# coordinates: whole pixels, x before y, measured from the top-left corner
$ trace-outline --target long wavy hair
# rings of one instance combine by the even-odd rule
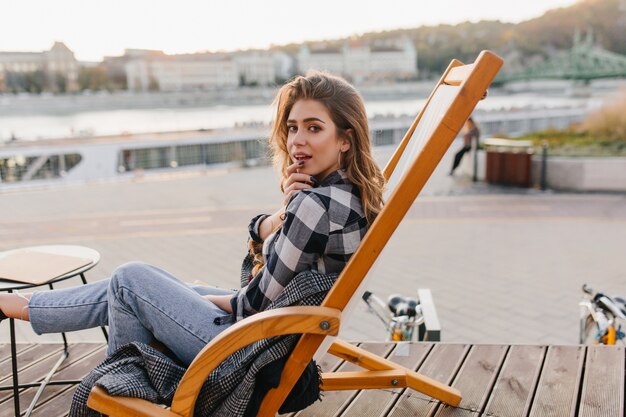
[[[303,76],[298,76],[285,84],[279,91],[274,102],[276,113],[269,141],[274,165],[282,175],[281,186],[287,178],[287,167],[292,163],[287,147],[288,128],[287,121],[294,104],[299,100],[314,100],[324,104],[336,127],[338,137],[350,143],[349,149],[341,154],[340,169],[344,170],[347,177],[360,191],[362,207],[368,223],[372,223],[382,208],[385,179],[379,167],[372,157],[371,144],[367,115],[362,98],[355,88],[342,78],[324,72],[312,71]],[[258,244],[256,248],[250,247],[255,256],[255,272],[263,266]]]

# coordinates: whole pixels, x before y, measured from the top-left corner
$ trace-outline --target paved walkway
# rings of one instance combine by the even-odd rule
[[[394,293],[415,294],[419,287],[431,288],[441,320],[443,341],[462,343],[545,344],[572,344],[577,342],[580,287],[584,282],[611,293],[626,293],[626,195],[582,194],[565,194],[493,187],[473,183],[465,176],[447,177],[450,157],[449,153],[392,239],[370,277],[369,289],[384,297]],[[246,227],[249,219],[258,212],[273,211],[280,198],[275,173],[268,167],[239,170],[214,170],[172,173],[127,181],[18,192],[0,193],[0,250],[35,244],[78,244],[96,248],[102,255],[102,262],[86,275],[90,281],[108,276],[118,265],[128,261],[139,260],[159,265],[188,281],[202,280],[218,286],[232,287],[237,285],[240,261],[245,251]],[[352,340],[384,340],[383,326],[360,305],[342,331],[345,338]],[[27,324],[18,328],[20,341],[57,341],[60,336],[35,337]],[[70,341],[101,340],[98,330],[71,334]],[[8,323],[0,324],[0,342],[8,341]],[[379,161],[389,157],[389,150],[377,150]]]

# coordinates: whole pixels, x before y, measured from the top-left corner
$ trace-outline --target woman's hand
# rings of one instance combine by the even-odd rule
[[[283,182],[284,198],[283,204],[285,207],[294,194],[301,190],[313,188],[317,180],[313,177],[309,175],[300,173],[298,171],[301,166],[305,163],[302,162],[297,162],[287,167],[287,179]]]
[[[259,237],[264,240],[281,226],[284,219],[285,209],[288,202],[294,194],[301,190],[312,188],[317,181],[315,178],[309,175],[297,172],[302,165],[296,162],[287,168],[287,177],[283,183],[284,196],[283,205],[277,212],[263,220],[259,226],[258,231]]]
[[[232,295],[206,295],[201,297],[211,302],[221,309],[228,313],[232,313],[232,308],[230,302]]]

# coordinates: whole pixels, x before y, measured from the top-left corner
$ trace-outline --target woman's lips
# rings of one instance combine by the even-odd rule
[[[313,157],[310,156],[308,155],[296,155],[291,158],[297,162],[305,162]]]

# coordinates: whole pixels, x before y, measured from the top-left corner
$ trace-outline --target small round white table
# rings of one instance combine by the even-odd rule
[[[46,282],[38,284],[33,284],[0,279],[0,291],[12,293],[16,290],[30,289],[47,285],[50,289],[54,288],[53,284],[75,277],[80,276],[83,285],[87,283],[84,273],[97,265],[100,259],[100,255],[98,251],[87,247],[71,245],[48,245],[28,247],[0,252],[0,259],[11,254],[21,251],[34,251],[76,257],[90,260],[91,262],[79,268],[63,274]],[[0,390],[13,390],[15,415],[20,416],[19,389],[24,388],[39,387],[24,417],[29,417],[46,385],[66,385],[80,383],[80,381],[50,381],[58,368],[68,356],[68,347],[66,335],[62,333],[64,345],[64,350],[56,363],[45,377],[42,382],[19,384],[18,377],[18,370],[14,319],[9,319],[11,346],[12,366],[13,386],[0,386]],[[106,329],[102,327],[103,333],[108,342],[108,336]]]

